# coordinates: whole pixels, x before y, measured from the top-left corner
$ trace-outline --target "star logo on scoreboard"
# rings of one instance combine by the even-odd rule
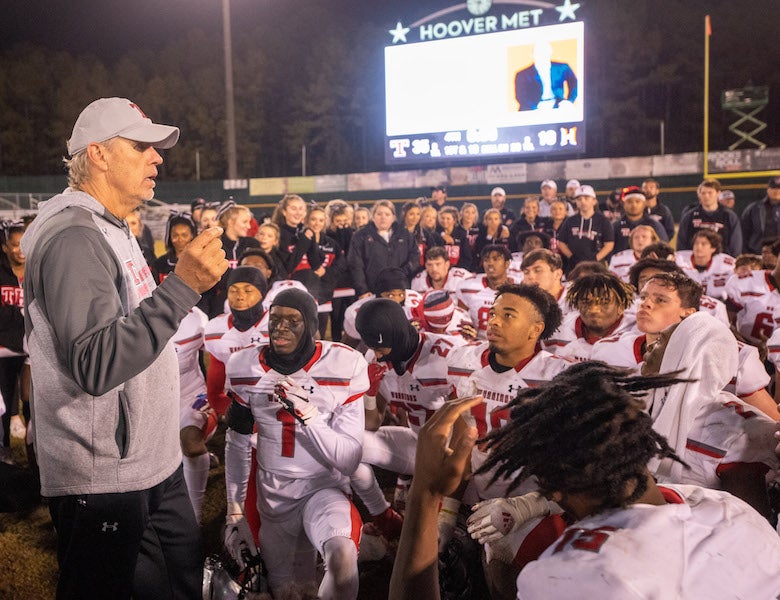
[[[403,26],[401,21],[398,21],[395,29],[387,31],[393,36],[392,43],[395,44],[399,42],[407,43],[406,35],[410,32],[410,28],[404,27]]]
[[[555,10],[559,12],[559,22],[563,21],[567,18],[570,18],[572,20],[576,20],[575,11],[580,8],[580,3],[571,4],[571,0],[565,0],[564,5],[555,8]]]

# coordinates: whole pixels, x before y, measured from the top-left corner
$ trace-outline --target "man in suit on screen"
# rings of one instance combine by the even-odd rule
[[[515,96],[519,104],[519,111],[555,108],[568,105],[574,102],[577,96],[577,77],[567,63],[555,62],[551,61],[552,48],[549,42],[541,41],[534,46],[533,55],[534,63],[528,67],[519,71],[515,77]]]

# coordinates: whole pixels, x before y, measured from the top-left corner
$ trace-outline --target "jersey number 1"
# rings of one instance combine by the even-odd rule
[[[276,415],[277,420],[282,423],[282,450],[281,455],[284,457],[294,457],[295,445],[295,418],[291,413],[284,409],[280,408]]]

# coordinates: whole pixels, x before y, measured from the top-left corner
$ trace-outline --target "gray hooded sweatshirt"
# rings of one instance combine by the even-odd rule
[[[25,323],[32,376],[32,408],[35,444],[44,496],[111,493],[148,489],[169,477],[181,463],[179,440],[179,386],[177,360],[171,340],[181,320],[201,297],[173,273],[157,288],[137,242],[124,221],[117,219],[89,194],[68,190],[40,205],[40,213],[23,236],[22,247],[26,256],[25,297]]]

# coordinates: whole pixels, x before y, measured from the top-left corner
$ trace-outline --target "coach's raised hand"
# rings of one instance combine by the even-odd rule
[[[212,227],[202,232],[186,246],[179,258],[174,271],[189,287],[200,294],[210,289],[217,283],[228,268],[228,262],[225,258],[225,254],[220,237],[223,230],[218,227]]]

